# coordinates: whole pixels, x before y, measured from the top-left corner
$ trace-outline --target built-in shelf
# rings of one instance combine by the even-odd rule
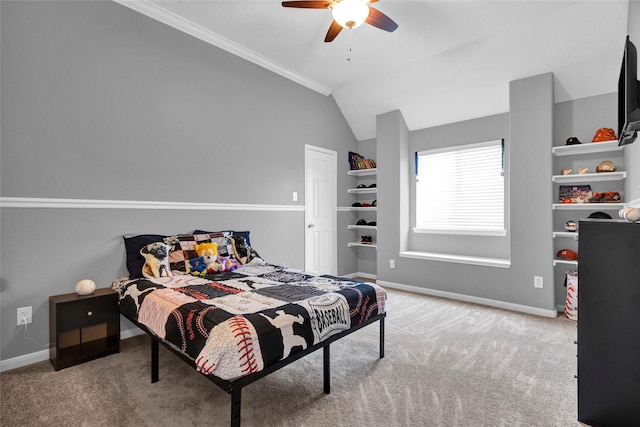
[[[577,267],[578,265],[578,261],[567,260],[561,259],[556,259],[553,261],[553,265],[556,266],[560,265],[567,266]]]
[[[603,152],[621,151],[626,146],[618,146],[618,140],[608,142],[588,143],[572,145],[558,146],[552,148],[552,153],[557,156],[562,156]]]
[[[553,237],[553,238],[564,237],[569,238],[573,238],[576,240],[577,240],[579,235],[578,232],[561,232],[557,231],[552,233]]]
[[[559,192],[559,186],[567,186],[594,185],[600,188],[608,187],[608,191],[617,191],[622,199],[624,195],[623,190],[624,181],[627,177],[627,171],[602,172],[598,173],[595,169],[597,164],[609,157],[616,158],[624,156],[624,146],[619,146],[617,140],[593,143],[589,142],[572,145],[560,145],[552,147],[553,165],[553,171],[559,172],[563,169],[569,167],[573,168],[573,173],[566,175],[552,175],[551,179],[555,190]],[[571,216],[578,217],[586,217],[591,213],[601,211],[609,213],[612,217],[617,216],[617,210],[624,206],[622,202],[616,203],[552,203],[553,217],[559,224]],[[558,231],[552,231],[554,249],[569,249],[577,252],[579,241],[579,233],[565,231],[562,227],[558,227]],[[554,273],[554,285],[556,296],[561,295],[567,291],[562,285],[561,272],[578,268],[578,261],[559,258],[553,258],[553,266],[558,268]],[[592,172],[583,174],[576,173],[582,167],[590,167]]]
[[[552,176],[552,182],[557,183],[567,183],[590,182],[617,181],[625,179],[627,175],[625,171],[617,171],[615,172],[589,173],[583,174],[556,175]]]
[[[359,229],[364,230],[377,230],[377,226],[361,225],[348,225],[348,229],[353,230]]]
[[[368,211],[373,212],[377,211],[377,207],[373,206],[371,207],[350,207],[350,210],[353,211]]]
[[[557,203],[552,205],[553,210],[594,210],[598,211],[607,210],[618,210],[625,206],[623,203],[561,203]]]
[[[349,170],[347,175],[356,176],[361,176],[376,175],[377,171],[376,167],[371,169],[370,169]]]
[[[374,243],[366,243],[368,244],[357,242],[349,242],[348,245],[348,247],[368,247],[375,248],[378,246]]]
[[[377,226],[371,225],[357,225],[353,224],[346,227],[350,230],[355,230],[356,239],[359,239],[364,232],[377,232]],[[363,187],[362,185],[358,188],[347,189],[349,194],[353,194],[358,196],[369,194],[375,195],[377,193],[377,187],[372,184],[372,186]],[[377,175],[377,169],[373,168],[371,169],[348,170],[348,175],[357,177],[357,178]],[[353,212],[377,212],[377,206],[359,206],[361,207],[353,206],[348,209]],[[363,243],[362,241],[356,241],[354,242],[348,242],[348,247],[362,247],[377,248],[376,244],[372,242]],[[373,203],[368,200],[364,202],[361,198],[359,203]],[[375,196],[370,197],[374,200]],[[369,240],[372,238],[369,235]]]
[[[348,193],[351,194],[373,194],[377,193],[377,188],[373,187],[375,188],[362,188],[348,189]]]

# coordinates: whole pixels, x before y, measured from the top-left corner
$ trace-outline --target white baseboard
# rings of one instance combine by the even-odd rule
[[[351,278],[360,277],[372,280],[376,280],[377,276],[374,274],[367,273],[361,272],[355,272],[357,273],[352,273],[344,275],[342,276],[344,277]]]
[[[389,288],[402,290],[421,294],[440,297],[483,305],[520,312],[546,317],[556,318],[559,313],[555,310],[550,310],[501,301],[472,296],[437,290],[419,287],[400,284],[392,282],[377,280],[377,284],[385,288]]]
[[[36,352],[12,358],[5,360],[0,361],[0,372],[2,372],[45,361],[49,359],[49,350],[42,350]]]
[[[49,350],[47,349],[4,360],[0,360],[0,372],[3,372],[22,367],[48,360],[50,357]],[[144,334],[144,331],[136,327],[135,329],[126,330],[121,332],[120,337],[121,340]]]

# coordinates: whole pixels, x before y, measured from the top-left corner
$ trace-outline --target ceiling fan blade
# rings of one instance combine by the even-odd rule
[[[334,40],[338,34],[339,34],[343,27],[334,20],[331,25],[327,33],[324,41],[326,42],[330,42]]]
[[[365,22],[373,26],[384,30],[390,32],[392,32],[398,28],[398,24],[393,21],[393,20],[383,13],[372,7],[369,7],[370,12]]]
[[[283,1],[282,4],[283,7],[301,8],[324,9],[328,9],[333,2],[331,1],[323,1],[302,0],[298,1]]]

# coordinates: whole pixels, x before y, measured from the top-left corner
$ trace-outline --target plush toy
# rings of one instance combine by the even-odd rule
[[[189,260],[185,265],[187,273],[193,275],[198,276],[202,276],[206,275],[207,271],[207,265],[205,261],[204,257],[194,258]]]
[[[204,257],[206,265],[212,263],[216,261],[218,257],[218,244],[214,242],[210,243],[203,243],[194,245],[194,249],[198,256]]]
[[[620,218],[622,218],[628,221],[635,222],[640,221],[640,208],[626,207],[621,209],[620,208],[619,214]]]
[[[140,250],[140,254],[145,258],[145,263],[142,270],[143,276],[150,278],[158,278],[164,276],[173,277],[168,260],[168,256],[171,246],[163,242],[156,242],[147,245]]]
[[[219,257],[217,261],[207,266],[207,272],[211,274],[224,272],[227,271],[231,271],[235,270],[241,266],[238,261],[234,259],[226,257]]]
[[[221,262],[218,258],[218,244],[214,242],[210,243],[206,243],[196,244],[194,248],[197,254],[204,260],[206,273],[212,274],[217,272],[224,271],[223,266]]]

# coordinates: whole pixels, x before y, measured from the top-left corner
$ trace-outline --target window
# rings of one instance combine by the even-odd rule
[[[443,149],[427,150],[416,153],[416,227],[414,232],[452,234],[501,235],[507,235],[504,226],[504,184],[503,161],[503,139]]]

